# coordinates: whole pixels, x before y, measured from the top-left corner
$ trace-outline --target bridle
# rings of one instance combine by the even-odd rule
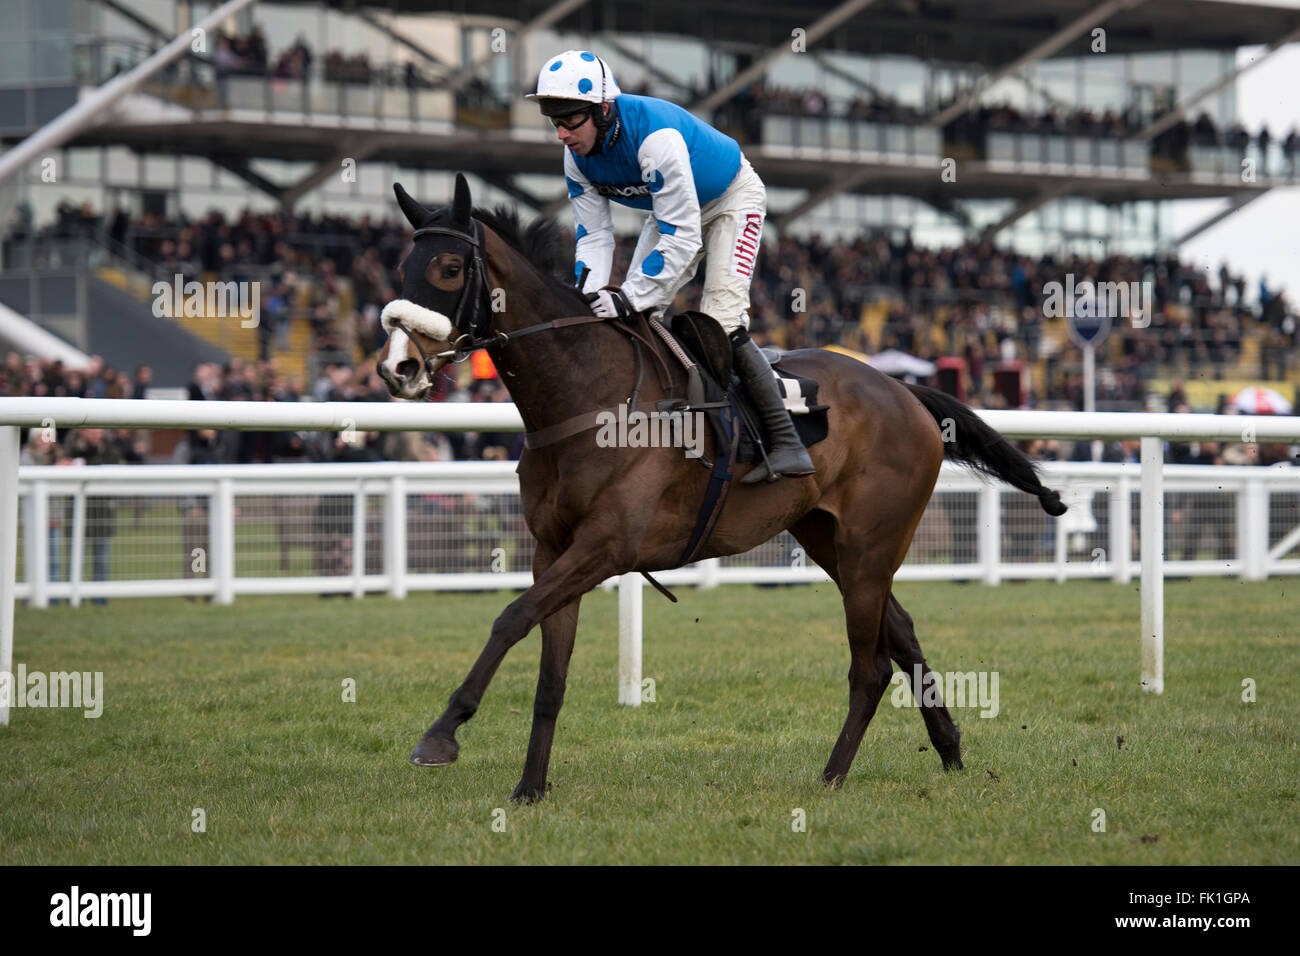
[[[492,304],[487,284],[487,270],[483,254],[483,229],[478,220],[470,217],[470,233],[446,226],[428,226],[417,229],[413,235],[413,241],[432,235],[446,235],[471,245],[472,252],[466,263],[466,278],[451,319],[453,327],[460,333],[449,350],[429,356],[414,334],[397,317],[390,320],[393,327],[404,332],[420,354],[431,383],[434,377],[434,359],[449,359],[454,363],[461,363],[479,349],[491,349],[531,333],[576,325],[604,322],[603,318],[593,314],[553,320],[509,332],[491,329]]]
[[[491,305],[486,278],[487,271],[483,256],[483,232],[481,224],[471,217],[471,233],[444,226],[428,226],[415,230],[413,242],[430,235],[446,235],[468,244],[472,251],[466,263],[466,277],[451,320],[454,328],[461,333],[453,343],[451,349],[437,354],[431,359],[415,336],[397,319],[391,320],[394,328],[401,329],[415,346],[421,357],[430,380],[434,377],[434,359],[450,358],[454,363],[464,362],[475,350],[505,343],[508,337],[504,332],[489,336]]]

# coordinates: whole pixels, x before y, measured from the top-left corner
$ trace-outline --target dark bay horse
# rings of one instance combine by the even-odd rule
[[[828,785],[842,782],[892,675],[891,657],[913,684],[915,666],[932,681],[909,615],[892,594],[893,576],[903,561],[946,456],[1037,496],[1049,514],[1064,512],[1058,496],[1041,484],[1031,463],[963,404],[934,389],[903,385],[859,361],[820,349],[785,354],[782,366],[820,382],[820,402],[830,405],[829,437],[812,448],[816,474],[755,485],[736,484],[701,558],[743,553],[788,528],[842,593],[850,653],[848,715],[821,777]],[[486,346],[530,433],[554,434],[576,416],[626,403],[642,378],[628,336],[608,322],[594,321],[581,293],[558,278],[563,246],[557,224],[543,217],[522,228],[514,213],[473,209],[467,182],[459,175],[452,205],[429,211],[395,186],[400,208],[415,229],[414,245],[401,267],[401,296],[382,313],[391,338],[379,360],[379,372],[397,398],[423,398],[453,353]],[[425,766],[449,765],[457,758],[456,730],[476,713],[490,681],[508,650],[540,623],[543,643],[532,727],[523,773],[512,800],[542,798],[583,595],[613,575],[677,567],[694,525],[711,473],[676,447],[600,447],[591,428],[524,452],[518,467],[524,515],[535,540],[534,584],[499,614],[483,652],[413,752],[411,762]],[[945,769],[962,767],[959,731],[942,702],[919,709]],[[651,401],[665,396],[663,382],[644,368],[640,396]],[[685,384],[683,370],[670,365],[678,387]]]

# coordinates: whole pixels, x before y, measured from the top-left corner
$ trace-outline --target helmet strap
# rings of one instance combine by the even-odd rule
[[[609,113],[606,115],[603,103],[594,105],[592,111],[592,117],[597,133],[595,143],[589,155],[602,152],[611,127],[614,127],[615,132],[608,145],[612,146],[617,140],[620,125],[617,113],[617,105],[612,103]]]

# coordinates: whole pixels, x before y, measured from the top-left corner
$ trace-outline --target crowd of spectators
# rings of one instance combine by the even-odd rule
[[[273,55],[269,52],[265,33],[255,25],[246,35],[221,32],[217,38],[212,64],[218,80],[229,76],[261,76],[284,80],[305,80],[311,75],[312,67],[318,60],[305,38],[300,35],[292,45]],[[365,51],[347,54],[339,50],[329,50],[319,60],[319,67],[324,82],[367,85],[378,81],[390,85],[401,85],[411,89],[435,87],[437,79],[429,70],[413,61],[400,65],[388,63],[376,64]]]
[[[1152,296],[1150,322],[1138,330],[1117,322],[1120,353],[1101,367],[1101,387],[1106,401],[1140,403],[1148,379],[1163,374],[1200,374],[1220,378],[1240,362],[1246,336],[1259,338],[1259,378],[1284,379],[1292,367],[1298,339],[1295,314],[1286,299],[1261,283],[1257,297],[1249,301],[1245,279],[1222,266],[1214,276],[1174,257],[1032,257],[976,241],[937,250],[879,235],[866,235],[850,240],[796,239],[786,235],[762,248],[751,291],[753,328],[759,336],[789,348],[839,344],[870,353],[894,347],[932,361],[947,354],[965,357],[976,397],[987,392],[992,368],[1009,359],[1049,363],[1049,388],[1036,402],[1078,403],[1083,388],[1077,350],[1052,351],[1044,346],[1044,301],[1049,283],[1117,282],[1145,284]],[[106,224],[87,206],[64,205],[52,229],[55,234],[102,231],[141,260],[154,263],[158,275],[263,282],[263,358],[268,358],[294,318],[310,320],[318,363],[350,364],[355,354],[373,355],[383,342],[378,312],[396,294],[395,270],[410,240],[407,227],[387,218],[242,213],[230,219],[216,211],[197,220],[165,221],[154,215],[132,218],[119,211]],[[614,277],[625,274],[635,238],[618,239]],[[863,312],[869,307],[888,310],[884,322],[869,335]],[[680,309],[698,304],[699,275],[676,302]]]
[[[45,241],[95,236],[166,282],[179,274],[186,282],[210,275],[221,281],[261,281],[263,310],[259,327],[263,358],[270,358],[273,345],[283,350],[290,321],[303,317],[311,319],[313,351],[336,355],[375,351],[380,343],[379,309],[393,297],[394,271],[408,241],[408,230],[393,220],[278,213],[254,213],[246,210],[234,219],[215,211],[197,219],[167,220],[153,213],[132,217],[121,209],[104,218],[87,202],[77,205],[65,201],[58,205],[54,223],[33,233],[29,208],[20,203],[6,241],[7,250],[29,242],[38,247]],[[346,279],[351,293],[349,308],[342,308],[341,281]]]
[[[378,460],[505,460],[517,457],[523,437],[512,433],[367,433],[343,444],[332,432],[223,432],[220,444],[205,447],[206,462],[240,463],[335,460],[338,455],[353,455],[355,447],[367,449]],[[282,375],[275,360],[249,362],[233,357],[224,365],[211,362],[196,364],[186,391],[190,400],[291,402],[310,401],[351,402],[389,402],[388,391],[377,375],[373,356],[356,368],[346,364],[327,364],[306,389],[296,377]],[[0,367],[0,396],[146,399],[152,386],[153,372],[149,366],[138,366],[131,377],[107,365],[96,355],[85,369],[69,369],[60,361],[25,357],[10,351]],[[498,378],[484,379],[458,384],[449,373],[439,379],[436,399],[449,401],[492,402],[510,401],[509,394]],[[109,434],[110,442],[120,447],[125,463],[137,463],[158,455],[149,444],[153,432],[122,429]],[[39,463],[54,463],[70,434],[60,429]],[[32,437],[46,431],[32,428]]]
[[[976,398],[991,398],[991,371],[1004,360],[1048,361],[1049,392],[1033,399],[1081,408],[1083,383],[1078,351],[1071,346],[1049,355],[1044,346],[1044,304],[1049,283],[1120,282],[1150,283],[1152,315],[1145,328],[1117,322],[1114,334],[1121,339],[1120,356],[1111,363],[1102,355],[1102,400],[1141,404],[1148,380],[1160,374],[1200,374],[1220,379],[1241,360],[1243,338],[1250,333],[1260,337],[1260,367],[1248,371],[1265,379],[1284,379],[1295,363],[1297,321],[1287,300],[1261,283],[1257,302],[1248,301],[1246,279],[1221,266],[1214,281],[1203,271],[1174,257],[1031,257],[978,242],[937,250],[876,236],[848,241],[796,240],[788,236],[763,247],[751,291],[754,334],[787,348],[843,345],[872,354],[892,347],[932,361],[953,355],[965,358]],[[889,310],[877,337],[868,336],[862,322],[864,307],[874,302]],[[635,240],[622,239],[617,247],[615,275],[627,266]],[[677,305],[684,309],[698,304],[699,277],[682,292]]]
[[[238,75],[270,76],[282,79],[302,79],[308,76],[314,56],[304,37],[300,35],[293,45],[283,50],[272,59],[265,35],[260,26],[254,26],[246,36],[222,31],[218,33],[212,63],[218,77]],[[327,55],[327,71],[330,57],[342,57],[333,52]]]
[[[138,365],[132,375],[105,364],[100,356],[93,356],[85,369],[67,369],[61,361],[26,357],[10,350],[0,366],[0,396],[103,398],[144,398],[153,381],[152,368]]]
[[[776,115],[837,118],[887,124],[921,124],[955,101],[938,102],[931,110],[908,104],[882,92],[869,92],[850,98],[833,100],[816,87],[793,87],[752,83],[716,111],[718,124],[740,135],[748,142],[761,141],[762,117]],[[1116,140],[1130,139],[1151,122],[1136,107],[1096,109],[1082,108],[1068,109],[1052,106],[1039,110],[1028,110],[1005,103],[984,103],[953,118],[944,129],[945,149],[983,154],[987,135],[992,132],[1047,135]],[[1270,169],[1274,136],[1265,124],[1253,135],[1239,122],[1223,128],[1204,110],[1193,121],[1179,120],[1151,139],[1153,155],[1181,169],[1188,169],[1187,146],[1226,147],[1245,157],[1253,145],[1260,163],[1259,174],[1296,174],[1296,156],[1300,149],[1300,130],[1293,126],[1279,144],[1283,169]]]

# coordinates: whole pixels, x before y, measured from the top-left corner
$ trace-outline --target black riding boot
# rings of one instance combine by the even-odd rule
[[[782,476],[794,477],[813,474],[816,467],[799,439],[788,411],[785,407],[771,366],[758,347],[748,336],[747,330],[740,328],[730,334],[736,372],[755,403],[768,432],[771,445],[767,450],[768,463],[760,462],[741,481],[746,485],[765,480],[775,481]]]

